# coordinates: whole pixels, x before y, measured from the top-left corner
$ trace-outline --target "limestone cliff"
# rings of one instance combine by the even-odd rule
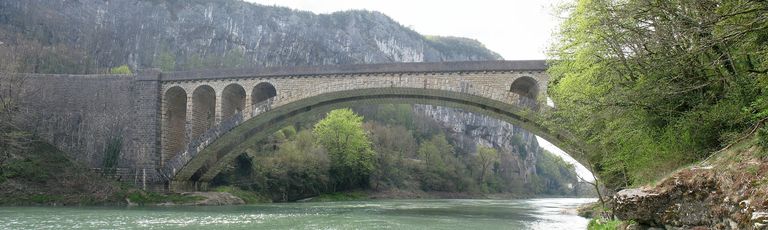
[[[447,130],[450,137],[461,151],[465,153],[476,153],[476,147],[479,145],[493,147],[497,149],[501,154],[502,158],[500,163],[509,166],[504,168],[511,168],[513,172],[501,172],[512,177],[519,178],[526,183],[530,182],[531,175],[536,175],[536,169],[535,167],[537,158],[541,150],[534,135],[527,131],[503,121],[493,118],[456,109],[436,106],[424,105],[414,105],[414,112],[431,118],[436,121]]]
[[[102,69],[127,64],[133,68],[161,67],[165,70],[200,68],[260,66],[282,66],[398,62],[409,62],[500,59],[499,55],[486,49],[478,41],[462,38],[425,37],[403,26],[384,14],[366,11],[348,11],[329,14],[316,14],[279,7],[257,5],[236,0],[192,1],[178,1],[132,0],[122,1],[87,0],[10,0],[0,2],[0,41],[9,45],[22,43],[14,36],[19,35],[46,45],[62,44],[82,55],[66,55],[85,68],[76,68],[75,72],[93,72]],[[40,70],[33,67],[25,72]]]

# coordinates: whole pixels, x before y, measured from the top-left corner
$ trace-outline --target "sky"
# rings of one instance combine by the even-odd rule
[[[560,21],[555,14],[555,8],[563,0],[453,0],[449,1],[445,0],[245,0],[264,5],[275,5],[322,14],[354,9],[363,9],[382,12],[401,24],[425,35],[454,36],[472,38],[481,42],[489,49],[498,53],[506,60],[521,60],[546,59],[546,51],[552,41],[552,35]],[[544,139],[537,136],[540,145],[545,149],[561,157],[566,161],[575,165],[577,173],[582,177],[591,181],[592,175],[587,169],[563,151]]]
[[[401,24],[425,35],[457,36],[477,39],[488,48],[500,54],[507,60],[518,60],[545,59],[545,51],[551,41],[550,37],[559,22],[554,15],[554,6],[561,0],[474,0],[470,1],[462,0],[245,0],[265,5],[285,6],[290,8],[320,13],[331,13],[337,11],[356,9],[364,9],[382,12]]]

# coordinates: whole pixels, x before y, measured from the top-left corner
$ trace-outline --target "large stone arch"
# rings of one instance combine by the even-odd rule
[[[257,104],[261,102],[265,101],[276,96],[277,96],[277,91],[275,87],[270,83],[266,82],[262,82],[258,84],[252,89],[251,97],[252,99],[251,103],[253,104]]]
[[[472,94],[436,89],[410,88],[400,88],[392,87],[348,90],[331,92],[290,102],[259,114],[229,130],[211,143],[182,163],[170,168],[165,168],[166,172],[170,172],[172,190],[187,190],[204,189],[208,182],[214,177],[236,157],[245,151],[247,147],[255,143],[288,124],[306,119],[306,115],[361,104],[422,104],[443,106],[462,109],[467,111],[491,116],[521,127],[547,140],[569,152],[580,162],[584,162],[579,144],[571,136],[565,133],[549,129],[543,125],[537,112],[520,106],[520,102],[504,102]]]
[[[538,81],[532,77],[524,76],[518,78],[514,80],[510,87],[509,91],[531,99],[536,100],[539,94],[539,88]]]
[[[193,139],[198,137],[207,130],[213,127],[215,123],[216,107],[216,94],[214,88],[208,85],[200,85],[193,91],[192,100],[191,132],[190,138]]]
[[[163,104],[162,106],[164,109],[162,113],[162,129],[165,134],[161,140],[163,148],[161,155],[161,164],[172,157],[177,153],[184,150],[186,140],[185,129],[187,110],[187,93],[183,88],[176,86],[167,90],[163,96]]]
[[[222,89],[221,100],[221,119],[225,120],[242,111],[245,110],[246,96],[245,89],[241,85],[237,84],[231,84]]]

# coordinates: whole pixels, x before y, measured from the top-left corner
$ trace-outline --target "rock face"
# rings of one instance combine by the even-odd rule
[[[511,158],[503,158],[501,163],[511,165],[514,170],[508,173],[522,179],[527,183],[532,175],[536,174],[536,164],[537,156],[541,150],[534,135],[527,131],[503,121],[486,116],[467,112],[451,108],[426,105],[414,105],[414,113],[425,115],[436,121],[442,126],[446,128],[450,137],[461,151],[467,153],[476,153],[477,145],[493,147],[503,153],[513,153],[511,154],[501,154]]]
[[[0,41],[13,41],[12,37],[17,34],[44,44],[62,44],[76,52],[84,53],[78,63],[91,66],[90,70],[127,64],[133,68],[161,67],[165,70],[222,67],[317,65],[394,62],[416,62],[501,59],[499,55],[486,49],[479,42],[470,39],[450,37],[425,37],[403,26],[382,13],[366,11],[348,11],[329,14],[317,14],[280,7],[265,6],[234,0],[189,1],[173,0],[164,1],[150,0],[106,1],[102,0],[9,0],[0,2]]]
[[[191,193],[186,193],[183,195],[200,196],[205,198],[205,199],[195,202],[194,205],[207,206],[235,205],[241,205],[246,203],[242,199],[229,193],[225,192],[193,192]]]
[[[765,213],[766,203],[763,197],[765,193],[745,186],[741,182],[750,181],[752,176],[739,175],[727,170],[718,170],[711,168],[694,168],[681,171],[666,179],[653,188],[624,189],[615,195],[615,213],[618,218],[624,220],[633,220],[642,226],[651,227],[663,227],[669,229],[688,229],[692,228],[709,229],[765,229],[768,224],[768,217]]]

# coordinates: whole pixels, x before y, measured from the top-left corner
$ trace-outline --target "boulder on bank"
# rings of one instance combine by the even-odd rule
[[[244,200],[238,197],[226,192],[193,192],[189,193],[185,193],[182,195],[197,196],[204,197],[204,199],[199,201],[195,201],[194,205],[210,206],[231,205],[240,205],[245,204]]]
[[[722,156],[713,164],[718,167],[694,167],[682,170],[668,177],[655,186],[622,190],[614,196],[616,217],[623,220],[632,220],[645,227],[655,227],[671,229],[768,229],[768,200],[766,200],[768,189],[768,162],[754,157],[755,148],[749,148]]]

